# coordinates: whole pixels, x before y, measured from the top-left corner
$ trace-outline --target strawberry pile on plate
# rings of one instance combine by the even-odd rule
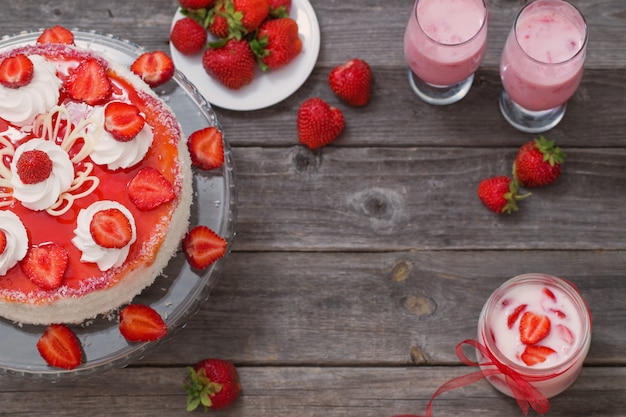
[[[207,74],[229,89],[237,90],[251,83],[255,76],[255,71],[257,67],[264,71],[273,71],[282,68],[294,60],[302,52],[302,43],[297,22],[288,15],[291,9],[291,0],[180,0],[181,13],[185,16],[174,24],[170,34],[170,41],[179,52],[185,55],[202,54],[202,63]]]

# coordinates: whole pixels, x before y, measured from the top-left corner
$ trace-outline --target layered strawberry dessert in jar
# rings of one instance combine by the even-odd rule
[[[507,395],[518,398],[514,390],[519,388],[510,381],[514,379],[526,381],[547,398],[560,394],[574,382],[580,373],[591,343],[591,316],[587,305],[576,288],[568,281],[550,275],[533,273],[517,276],[506,282],[494,292],[483,307],[478,324],[478,341],[486,351],[477,353],[483,370],[496,367],[505,371],[489,375],[487,379],[497,389]]]

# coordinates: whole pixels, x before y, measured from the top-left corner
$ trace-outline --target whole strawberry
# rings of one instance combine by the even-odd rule
[[[207,31],[194,19],[190,17],[184,17],[175,23],[170,34],[170,40],[175,48],[184,55],[192,55],[202,51],[207,40]]]
[[[266,19],[269,13],[269,5],[268,0],[232,0],[234,5],[235,11],[242,13],[241,22],[247,33],[251,33],[257,29]]]
[[[237,370],[231,362],[219,359],[209,358],[199,362],[193,367],[188,367],[189,374],[187,382],[184,386],[188,393],[187,406],[187,411],[194,411],[198,406],[203,405],[205,410],[212,409],[221,409],[228,406],[237,399],[241,391]]]
[[[291,10],[292,4],[292,0],[268,0],[269,8],[269,12],[270,16],[275,18],[284,17],[288,16]]]
[[[360,59],[354,58],[332,69],[329,75],[328,81],[331,88],[334,93],[348,104],[354,106],[364,106],[369,102],[371,95],[372,72],[370,66],[364,61]]]
[[[299,36],[297,22],[289,17],[266,20],[260,27],[255,38],[251,43],[251,47],[257,57],[257,61],[261,69],[265,71],[272,70],[276,70],[290,63],[302,50],[302,42]]]
[[[203,66],[207,73],[229,89],[237,90],[250,83],[254,79],[255,63],[255,57],[247,41],[241,40],[233,39],[228,40],[223,46],[209,48],[204,52],[202,60]]]
[[[561,166],[564,161],[565,153],[558,147],[554,145],[554,141],[549,140],[543,136],[540,137],[526,143],[520,147],[513,164],[513,172],[515,177],[522,186],[531,188],[550,184],[556,180],[561,174]]]
[[[496,213],[510,213],[518,210],[517,202],[522,199],[530,195],[530,194],[519,195],[518,190],[518,185],[514,180],[506,176],[496,176],[482,180],[479,184],[477,193],[479,198],[487,208]]]
[[[297,114],[297,129],[300,142],[311,149],[316,149],[324,146],[330,143],[338,137],[344,128],[344,119],[343,115],[339,109],[328,105],[325,101],[318,97],[314,97],[307,100],[301,104]]]
[[[179,0],[180,7],[184,9],[190,10],[194,10],[204,8],[208,8],[213,5],[213,4],[215,0]]]

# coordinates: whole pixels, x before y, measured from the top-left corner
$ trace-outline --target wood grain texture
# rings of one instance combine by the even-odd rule
[[[622,41],[626,38],[626,3],[621,0],[571,0],[586,16],[590,31],[585,74],[561,124],[548,133],[567,153],[563,176],[551,187],[535,190],[514,216],[497,216],[487,211],[475,196],[477,183],[486,176],[508,174],[517,148],[533,136],[515,131],[503,120],[498,107],[500,54],[514,17],[525,0],[487,0],[490,10],[487,55],[465,100],[442,108],[422,103],[409,89],[402,40],[413,0],[311,0],[320,24],[322,45],[315,69],[301,88],[283,102],[262,110],[245,112],[214,108],[233,152],[238,203],[237,237],[219,280],[208,299],[177,333],[131,366],[102,375],[55,383],[0,375],[0,416],[186,416],[182,386],[186,366],[209,355],[234,360],[240,371],[244,394],[234,407],[214,414],[226,417],[380,417],[409,413],[422,414],[432,394],[446,381],[472,371],[454,356],[456,343],[475,336],[477,316],[490,293],[507,278],[526,272],[548,272],[574,281],[589,303],[594,319],[592,345],[581,376],[569,390],[552,400],[551,416],[623,416],[626,408],[626,329],[624,262],[626,258],[626,57]],[[152,49],[168,51],[169,27],[178,4],[177,0],[129,1],[25,0],[4,4],[0,17],[0,36],[58,24],[112,34]],[[295,115],[302,100],[319,95],[343,111],[347,126],[338,141],[315,153],[298,144]],[[514,401],[481,382],[443,395],[435,401],[435,416],[521,416]],[[374,73],[374,95],[366,108],[351,108],[336,99],[326,81],[332,67],[355,56],[369,61]]]

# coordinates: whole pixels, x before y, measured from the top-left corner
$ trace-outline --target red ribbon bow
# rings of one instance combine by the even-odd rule
[[[432,408],[433,402],[435,398],[444,393],[460,387],[468,385],[490,376],[495,375],[503,375],[506,383],[510,389],[524,415],[527,416],[530,406],[541,415],[548,413],[550,404],[547,398],[536,388],[532,385],[518,372],[501,362],[482,344],[474,340],[466,340],[456,345],[456,355],[465,365],[481,367],[481,370],[459,377],[450,380],[443,384],[433,395],[427,406],[425,417],[433,417]],[[481,363],[475,362],[469,359],[463,350],[463,344],[470,345],[479,351],[488,361]],[[555,376],[553,374],[537,380],[546,380]],[[420,417],[414,416],[404,415],[395,417]]]

